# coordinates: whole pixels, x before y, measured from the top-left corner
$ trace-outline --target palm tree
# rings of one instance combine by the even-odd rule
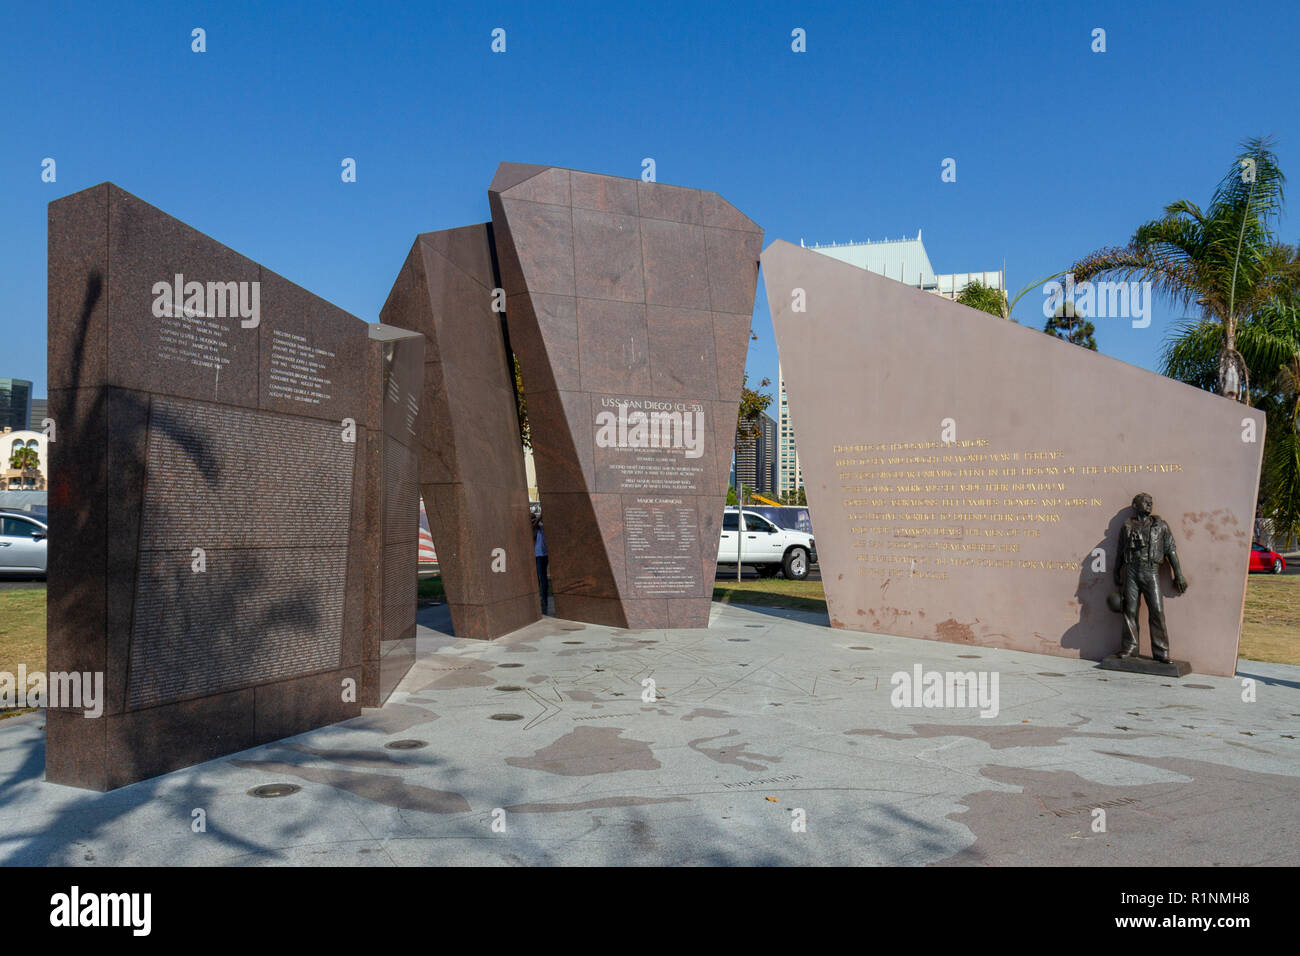
[[[955,301],[973,308],[978,309],[1002,318],[1009,318],[1009,313],[1006,294],[1001,289],[986,285],[980,280],[972,280],[956,297]]]
[[[783,505],[792,506],[807,506],[806,488],[801,484],[797,489],[791,489],[780,495],[779,499]]]
[[[1266,302],[1254,315],[1246,317],[1236,328],[1235,347],[1245,362],[1249,381],[1255,383],[1244,396],[1252,406],[1263,408],[1275,392],[1276,376],[1300,354],[1300,284]],[[1163,374],[1208,390],[1217,387],[1218,361],[1225,348],[1226,326],[1215,319],[1206,317],[1198,319],[1185,319],[1175,325],[1165,345],[1162,366]]]
[[[21,472],[22,479],[39,475],[39,456],[37,450],[32,447],[17,447],[11,452],[10,463],[10,468]]]
[[[1286,295],[1300,276],[1300,264],[1291,248],[1277,240],[1271,228],[1283,205],[1285,182],[1268,138],[1255,138],[1242,143],[1243,150],[1216,188],[1207,211],[1185,198],[1166,206],[1164,217],[1140,225],[1127,246],[1103,248],[1077,261],[1071,270],[1077,283],[1104,277],[1118,280],[1151,282],[1153,289],[1185,307],[1198,306],[1204,318],[1222,329],[1213,371],[1214,389],[1220,394],[1242,401],[1249,400],[1249,365],[1238,348],[1238,333],[1244,322],[1280,294]],[[1201,368],[1196,384],[1208,385]]]
[[[1277,296],[1238,326],[1236,344],[1249,372],[1249,403],[1266,413],[1266,436],[1257,513],[1270,521],[1275,541],[1288,542],[1300,534],[1300,326],[1300,288],[1293,288],[1288,296]],[[1211,319],[1186,320],[1177,326],[1165,348],[1163,373],[1206,389],[1213,388],[1217,375],[1217,362],[1223,348],[1225,328]]]

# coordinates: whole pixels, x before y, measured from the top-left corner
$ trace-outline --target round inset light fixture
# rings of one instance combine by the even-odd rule
[[[261,798],[273,798],[287,796],[299,792],[302,788],[297,785],[289,783],[274,783],[255,787],[247,791],[248,795]]]

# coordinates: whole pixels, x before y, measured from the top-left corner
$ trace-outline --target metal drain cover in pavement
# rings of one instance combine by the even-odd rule
[[[979,659],[982,655],[965,654],[961,655],[956,655],[960,658],[967,659]]]
[[[1064,674],[1055,672],[1037,672],[1037,676],[1060,677],[1066,676]]]
[[[391,741],[384,745],[386,749],[401,750],[408,750],[419,749],[427,746],[427,741],[416,739],[402,739]]]
[[[502,685],[492,688],[497,691],[510,692],[517,692],[525,689],[521,686],[515,685]]]
[[[268,798],[287,796],[299,792],[302,788],[298,785],[287,783],[276,783],[259,786],[248,790],[247,794],[255,797]]]
[[[491,715],[489,719],[501,721],[515,721],[523,719],[523,715],[512,713],[499,713]]]
[[[522,667],[524,664],[515,662],[516,663],[504,663],[497,665],[497,667],[504,668],[515,668]]]
[[[562,644],[573,645],[580,645],[584,643],[583,641],[573,640],[563,641]]]
[[[731,638],[727,641],[734,642],[749,642],[750,639],[744,638]]]
[[[850,646],[848,649],[860,651],[869,651],[874,649],[872,647],[866,646]]]

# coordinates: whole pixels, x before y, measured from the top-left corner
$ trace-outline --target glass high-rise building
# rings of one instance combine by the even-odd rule
[[[31,414],[32,382],[18,379],[0,378],[0,429],[7,427],[15,431],[28,429]]]
[[[770,495],[775,494],[777,423],[764,412],[759,418],[755,432],[748,442],[742,442],[739,429],[737,433],[737,450],[735,458],[734,481],[733,488],[749,487],[759,494]]]

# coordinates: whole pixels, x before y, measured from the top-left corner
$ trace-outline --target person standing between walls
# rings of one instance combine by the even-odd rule
[[[542,615],[547,614],[548,598],[548,568],[549,560],[541,514],[540,506],[534,503],[530,508],[530,513],[533,536],[535,561],[537,570]]]

